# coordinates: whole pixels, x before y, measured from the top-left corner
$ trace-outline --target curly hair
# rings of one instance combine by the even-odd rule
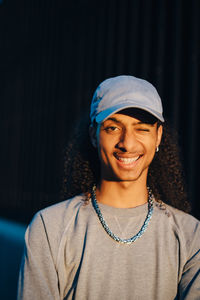
[[[190,205],[187,198],[186,186],[184,176],[177,139],[170,128],[167,122],[165,122],[163,128],[163,135],[159,150],[155,155],[149,169],[147,181],[154,194],[156,201],[160,202],[161,200],[166,203],[185,212],[190,212]],[[100,165],[97,151],[91,144],[89,134],[89,117],[84,117],[75,129],[65,150],[64,155],[64,171],[61,194],[61,199],[67,199],[78,194],[84,193],[89,196],[91,189],[94,184],[99,182],[100,178]]]

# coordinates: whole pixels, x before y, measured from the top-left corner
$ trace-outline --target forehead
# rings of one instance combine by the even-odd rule
[[[143,123],[151,124],[155,124],[158,121],[156,117],[155,117],[149,113],[147,111],[136,108],[127,108],[129,109],[124,109],[116,113],[115,114],[110,116],[111,119],[114,115],[117,116],[117,114],[128,116],[136,119]]]

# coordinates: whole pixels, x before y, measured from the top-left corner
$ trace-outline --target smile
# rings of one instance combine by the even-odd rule
[[[117,159],[125,164],[130,164],[138,160],[139,158],[139,156],[132,158],[124,158],[120,157]]]
[[[122,164],[128,165],[133,163],[137,161],[140,157],[140,155],[133,157],[123,157],[116,154],[115,155],[115,156],[119,162],[124,163]]]

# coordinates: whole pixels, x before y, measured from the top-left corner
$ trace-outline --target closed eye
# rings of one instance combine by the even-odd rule
[[[137,131],[147,132],[151,131],[147,128],[138,128]]]

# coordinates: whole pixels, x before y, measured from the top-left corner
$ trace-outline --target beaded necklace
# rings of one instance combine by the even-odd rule
[[[130,244],[134,242],[143,235],[143,234],[146,230],[153,213],[153,205],[154,197],[150,188],[148,187],[147,186],[148,192],[148,212],[144,222],[141,228],[137,234],[130,238],[126,239],[122,239],[114,234],[110,229],[104,219],[96,199],[96,185],[94,185],[92,189],[91,198],[93,206],[96,212],[101,224],[108,235],[117,242],[124,244]]]

